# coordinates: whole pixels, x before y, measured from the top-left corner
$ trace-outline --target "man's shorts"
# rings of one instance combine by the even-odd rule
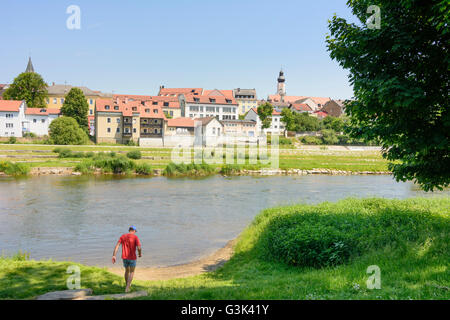
[[[123,259],[123,265],[125,268],[130,267],[136,267],[136,260],[133,260]]]

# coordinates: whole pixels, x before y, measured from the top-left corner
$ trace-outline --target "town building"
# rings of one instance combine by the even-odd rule
[[[97,143],[105,142],[126,144],[131,140],[141,146],[163,146],[163,138],[167,120],[162,109],[159,105],[153,105],[147,101],[132,101],[117,99],[98,99],[96,103],[95,118],[95,138]]]
[[[239,106],[233,96],[233,90],[215,90],[205,90],[202,95],[180,94],[179,98],[180,98],[181,113],[182,117],[188,117],[193,119],[198,118],[216,117],[219,120],[234,120],[239,118],[238,108]]]
[[[201,135],[201,144],[204,146],[216,146],[222,144],[222,138],[224,135],[224,125],[217,118],[213,116],[205,117],[195,119],[194,123],[196,132],[195,138],[198,139]],[[195,144],[199,145],[200,141],[196,140]]]
[[[255,89],[244,89],[238,88],[233,90],[233,95],[235,99],[238,104],[238,111],[239,115],[243,115],[247,113],[250,109],[259,107],[258,106],[258,101],[256,91]]]
[[[160,105],[167,118],[177,118],[181,117],[181,112],[180,103],[178,97],[173,95],[159,96],[135,95],[117,94],[113,96],[113,99],[121,99],[127,101],[139,101],[144,102],[149,101],[153,105]]]
[[[257,137],[257,122],[252,120],[241,120],[223,120],[221,121],[224,127],[224,133],[226,136],[247,137]]]
[[[271,127],[263,129],[262,126],[262,122],[260,119],[256,108],[254,108],[249,111],[245,117],[245,120],[248,120],[256,122],[256,130],[258,135],[264,134],[279,135],[283,135],[285,128],[285,124],[281,120],[281,111],[274,108],[271,119]]]
[[[335,117],[340,117],[345,111],[344,100],[330,100],[324,105],[321,111],[325,112],[329,115]]]
[[[32,108],[28,108],[25,101],[7,100],[0,100],[0,137],[22,137],[26,133],[32,133],[38,136],[44,136],[49,134],[49,127],[51,122],[59,116],[60,112],[58,109]]]
[[[290,104],[289,109],[296,113],[313,113],[313,108],[310,107],[310,105],[302,103],[292,103],[294,104]]]

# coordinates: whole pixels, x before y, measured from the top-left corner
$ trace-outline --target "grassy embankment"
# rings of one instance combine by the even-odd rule
[[[365,199],[349,199],[334,203],[324,203],[317,205],[298,205],[264,210],[239,237],[233,257],[224,267],[214,272],[188,278],[163,281],[136,281],[134,290],[148,290],[150,299],[450,299],[450,273],[449,269],[450,257],[450,198],[421,198],[405,200]],[[29,298],[49,291],[65,289],[68,262],[40,261],[27,261],[19,257],[15,259],[0,259],[0,298]],[[95,294],[118,293],[123,290],[123,281],[120,276],[112,275],[103,269],[81,266],[82,287],[93,289]],[[365,272],[370,265],[377,265],[381,271],[381,289],[367,290],[366,282],[370,275]]]
[[[371,150],[364,150],[354,151],[343,148],[337,150],[333,147],[327,148],[323,146],[319,148],[310,147],[290,148],[292,149],[281,148],[279,154],[279,167],[282,169],[300,169],[304,170],[319,169],[332,169],[358,172],[365,171],[388,171],[388,162],[382,158],[379,151]],[[89,157],[71,157],[59,158],[57,153],[52,151],[59,146],[14,145],[6,145],[0,145],[0,161],[9,161],[15,163],[24,163],[31,167],[73,167]],[[156,169],[165,169],[171,161],[172,150],[168,148],[144,148],[120,146],[121,147],[109,146],[70,146],[69,149],[74,152],[82,152],[86,155],[90,153],[96,153],[100,152],[107,153],[114,152],[119,155],[124,155],[130,151],[135,150],[140,150],[142,154],[142,159],[136,160],[137,163],[145,163]],[[255,165],[239,166],[245,168],[263,167],[268,165],[255,164]],[[212,165],[218,169],[220,165]]]

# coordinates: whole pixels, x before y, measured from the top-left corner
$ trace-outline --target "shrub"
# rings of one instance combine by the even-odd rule
[[[127,155],[128,158],[138,160],[136,159],[141,159],[142,157],[141,151],[137,150],[135,150],[128,152]]]
[[[191,176],[189,175],[198,176],[202,176],[211,174],[215,172],[215,169],[211,166],[205,163],[199,164],[191,163],[186,165],[185,163],[177,164],[172,162],[168,164],[163,172],[163,175],[170,176]]]
[[[291,139],[283,137],[280,137],[279,140],[279,144],[282,145],[291,145],[293,144]]]
[[[309,145],[321,145],[322,143],[322,139],[318,137],[314,136],[305,136],[300,139],[300,141],[303,143]]]
[[[25,132],[23,135],[24,138],[36,138],[37,136],[35,133],[31,132]]]
[[[415,243],[420,246],[427,241],[431,235],[442,235],[450,229],[450,223],[442,213],[441,209],[434,210],[430,204],[433,199],[416,199],[403,201],[397,200],[375,199],[346,199],[335,204],[325,203],[318,205],[301,205],[277,208],[266,210],[258,216],[252,226],[253,230],[261,230],[256,247],[261,258],[265,260],[273,260],[296,266],[316,268],[339,265],[359,256],[378,250],[384,249],[404,251],[408,244]],[[429,251],[438,250],[443,248],[430,248]],[[443,206],[449,199],[442,199]]]
[[[15,163],[8,161],[0,161],[0,172],[3,172],[8,175],[12,175],[16,176],[23,175],[27,175],[30,171],[30,166],[24,163]]]
[[[115,157],[117,155],[116,152],[112,151],[109,153],[110,158],[111,157]]]
[[[148,175],[152,174],[152,168],[150,164],[146,163],[137,163],[136,166],[135,170],[136,174],[144,175]]]
[[[241,167],[239,165],[235,164],[227,164],[223,166],[222,166],[220,170],[220,173],[225,175],[229,175],[238,173],[241,171]]]
[[[17,138],[15,137],[10,137],[8,141],[9,144],[15,144],[17,142]]]
[[[138,144],[133,141],[134,140],[129,140],[126,145],[129,146],[137,146]]]
[[[330,129],[323,129],[325,130],[321,130],[322,138],[323,143],[327,145],[333,145],[338,143],[339,141],[339,140],[334,130]]]
[[[85,131],[80,127],[75,119],[68,117],[63,116],[56,119],[52,121],[49,127],[50,133],[50,142],[54,144],[61,145],[80,145],[88,143],[89,139]]]
[[[85,155],[85,157],[89,158],[93,158],[95,155],[95,153],[91,151],[90,152],[86,152]]]

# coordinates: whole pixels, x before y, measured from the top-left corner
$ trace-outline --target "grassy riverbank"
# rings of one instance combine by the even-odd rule
[[[131,151],[140,150],[142,157],[136,162],[148,165],[155,169],[165,169],[172,160],[172,148],[147,148],[116,146],[100,146],[96,145],[84,146],[71,146],[67,147],[75,156],[62,158],[54,150],[62,146],[39,145],[14,145],[2,144],[0,148],[0,161],[24,164],[30,167],[67,167],[74,168],[94,153],[113,153],[125,155]],[[372,172],[388,172],[388,162],[382,158],[380,151],[371,149],[350,149],[346,147],[332,146],[323,146],[319,147],[309,146],[287,148],[279,148],[279,169],[299,169],[303,170],[322,169],[342,170],[346,171],[359,172],[367,171]],[[270,165],[262,163],[250,165],[251,166],[266,167]],[[220,170],[221,165],[212,165]],[[78,157],[82,154],[86,157]]]
[[[450,299],[450,247],[450,197],[437,198],[421,198],[404,200],[366,199],[348,199],[333,203],[324,203],[317,205],[300,205],[268,209],[259,214],[252,223],[239,237],[233,257],[225,266],[217,271],[188,278],[163,281],[136,281],[134,290],[148,290],[150,299]],[[28,261],[19,256],[14,259],[0,259],[0,299],[26,299],[50,291],[65,289],[68,262],[40,261]],[[119,293],[124,289],[122,277],[111,274],[104,269],[81,266],[81,287],[94,289],[94,294]],[[366,273],[367,266],[376,265],[381,269],[381,289],[367,290],[366,281],[370,275]]]

